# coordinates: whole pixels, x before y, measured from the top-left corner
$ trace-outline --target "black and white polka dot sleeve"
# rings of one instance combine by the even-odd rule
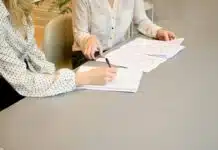
[[[52,96],[74,90],[76,88],[75,81],[75,74],[72,70],[68,69],[62,69],[55,71],[51,73],[39,73],[31,71],[27,68],[25,61],[21,60],[17,55],[13,48],[8,44],[3,35],[1,35],[0,36],[0,76],[1,76],[7,80],[18,93],[24,96],[31,97],[41,97]],[[1,30],[0,33],[1,34]]]

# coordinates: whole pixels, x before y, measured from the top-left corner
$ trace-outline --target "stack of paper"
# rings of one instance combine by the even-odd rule
[[[111,91],[115,91],[132,92],[137,92],[138,88],[139,87],[141,78],[143,73],[141,71],[130,69],[122,68],[118,68],[117,73],[117,75],[114,81],[108,83],[105,85],[100,86],[94,85],[86,85],[78,87],[78,89],[85,89],[96,90]],[[95,67],[81,66],[78,71],[82,72],[87,71],[94,68]]]
[[[145,54],[151,56],[158,56],[168,58],[170,58],[174,56],[180,51],[185,48],[183,47],[185,46],[181,46],[181,44],[184,40],[183,38],[174,40],[172,41],[167,41],[149,40],[141,38],[137,38],[137,39],[121,47],[120,50],[127,50],[127,51],[132,53],[136,53]],[[134,52],[133,51],[134,49]]]
[[[149,72],[157,67],[168,59],[174,56],[183,49],[184,49],[184,46],[181,46],[181,42],[182,43],[184,39],[177,39],[172,41],[164,42],[166,41],[149,40],[141,38],[138,38],[134,40],[121,47],[120,48],[109,53],[104,57],[106,57],[110,60],[111,64],[112,64],[129,68],[133,68],[141,71],[148,72]],[[105,59],[101,58],[100,58],[96,60],[98,61],[105,62]]]

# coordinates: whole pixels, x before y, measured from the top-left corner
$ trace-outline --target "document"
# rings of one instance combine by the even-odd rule
[[[143,45],[146,46],[144,45],[157,44],[166,44],[181,45],[183,43],[184,39],[185,38],[179,38],[174,40],[168,41],[163,41],[150,39],[140,38],[141,37],[137,38],[132,41],[131,41],[128,43],[122,46],[123,47],[128,46],[126,47],[132,46],[136,46]]]
[[[184,46],[180,45],[183,41],[185,39],[178,39],[171,41],[165,42],[167,41],[149,40],[141,38],[138,38],[134,40],[107,54],[104,56],[106,57],[110,60],[111,64],[118,66],[122,66],[124,67],[137,69],[144,72],[150,72],[168,59],[171,58],[181,51],[181,50],[185,48]],[[105,60],[106,59],[100,58],[96,60],[99,61],[104,62]]]
[[[143,55],[143,56],[139,53],[129,53],[125,52],[125,56],[124,54],[123,56],[124,52],[122,51],[117,50],[119,51],[114,51],[107,55],[106,56],[110,61],[110,63],[116,66],[120,66],[132,69],[136,69],[140,71],[147,72],[149,72],[156,68],[159,65],[165,61],[166,61],[166,58],[156,57],[147,55]],[[105,62],[105,60],[104,58],[100,58],[96,60],[98,61]]]
[[[138,88],[140,84],[141,78],[143,74],[141,71],[133,69],[122,68],[118,68],[117,72],[117,76],[116,77],[113,81],[101,86],[95,85],[86,85],[78,87],[78,89],[85,89],[94,90],[111,91],[128,92],[133,92],[133,93],[137,92]],[[82,72],[87,71],[94,68],[96,67],[82,66],[81,66],[78,71]]]
[[[125,50],[125,52],[127,51],[131,51],[131,53],[135,53],[146,54],[152,56],[158,56],[168,58],[170,58],[174,56],[183,49],[186,47],[180,45],[184,40],[183,38],[170,41],[165,41],[151,40],[140,38],[138,38],[125,45],[120,48],[121,49]]]
[[[178,45],[174,45],[163,43],[165,44],[153,44],[145,46],[137,46],[136,51],[141,51],[137,53],[143,54],[147,54],[145,55],[160,57],[168,59],[173,57],[174,56],[186,47]],[[136,48],[130,47],[127,49],[134,49]]]

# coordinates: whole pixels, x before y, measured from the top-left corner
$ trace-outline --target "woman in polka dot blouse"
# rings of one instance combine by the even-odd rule
[[[32,97],[42,97],[51,96],[72,91],[79,85],[90,84],[105,84],[105,83],[113,80],[116,74],[116,68],[97,68],[90,71],[77,73],[69,69],[64,68],[59,70],[55,70],[55,65],[47,61],[44,55],[37,47],[34,37],[34,29],[30,15],[32,8],[31,0],[0,0],[0,110],[21,99],[25,96]]]

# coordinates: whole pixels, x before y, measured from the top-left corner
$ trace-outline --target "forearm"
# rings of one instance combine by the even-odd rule
[[[155,24],[150,20],[146,14],[144,4],[144,0],[135,0],[134,13],[134,22],[137,26],[138,31],[147,36],[152,37],[156,37],[157,31],[161,28]]]
[[[157,33],[158,30],[162,28],[158,26],[159,25],[154,24],[149,20],[144,20],[140,23],[139,23],[137,28],[139,32],[147,36],[154,38],[156,37]]]
[[[88,39],[90,37],[89,28],[89,18],[87,2],[86,0],[75,0],[75,4],[73,4],[73,10],[72,14],[73,26],[74,38],[74,42],[83,50],[84,50]]]
[[[74,39],[76,43],[81,49],[81,50],[85,50],[88,39],[92,36],[89,34],[90,33],[78,31],[77,29],[74,29]]]
[[[33,73],[28,71],[24,73],[11,74],[8,72],[3,72],[3,76],[19,94],[24,96],[31,97],[42,97],[58,95],[59,94],[68,92],[74,90],[76,87],[75,78],[75,74],[72,70],[66,69],[61,69],[63,70],[59,70],[52,74],[43,74]]]

